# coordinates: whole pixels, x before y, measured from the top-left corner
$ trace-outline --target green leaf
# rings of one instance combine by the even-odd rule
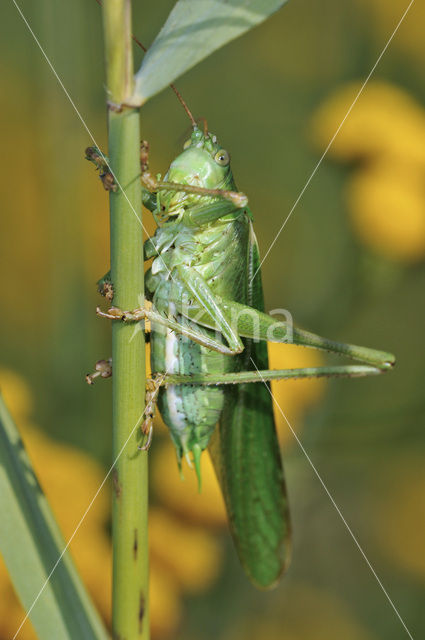
[[[286,0],[178,0],[162,29],[149,49],[135,78],[135,91],[130,103],[135,106],[140,106],[148,99],[160,91],[182,74],[216,50],[263,21],[285,4]]]
[[[30,618],[40,640],[107,640],[108,636],[96,611],[67,552],[57,564],[65,545],[50,508],[38,482],[16,427],[0,394],[0,550],[18,595],[26,611],[34,605],[30,613]]]

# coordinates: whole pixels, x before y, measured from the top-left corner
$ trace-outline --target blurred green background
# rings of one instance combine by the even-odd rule
[[[286,307],[299,325],[330,337],[394,352],[398,360],[394,373],[378,378],[313,383],[297,381],[274,386],[279,402],[414,638],[424,633],[425,527],[424,408],[425,164],[424,5],[414,4],[262,267],[267,309]],[[2,290],[0,382],[66,535],[70,536],[110,463],[110,380],[88,387],[83,378],[97,359],[109,356],[110,327],[95,317],[96,281],[108,268],[108,199],[91,165],[84,160],[84,148],[92,142],[14,6],[3,2],[0,30],[1,99],[3,120],[1,165],[2,203],[0,243]],[[293,557],[289,572],[275,592],[259,593],[246,582],[222,522],[221,506],[209,467],[204,496],[197,496],[188,471],[184,483],[177,482],[174,460],[163,428],[159,424],[152,449],[152,613],[154,638],[241,640],[399,639],[408,636],[302,451],[284,423],[279,425],[295,531]],[[407,6],[407,0],[320,0],[293,0],[267,22],[206,60],[176,83],[197,118],[203,116],[230,153],[238,187],[249,195],[262,255],[268,249]],[[100,11],[94,0],[21,0],[20,6],[99,146],[106,148],[106,121]],[[75,540],[74,556],[105,618],[109,619],[108,491]],[[151,169],[163,173],[186,138],[189,122],[171,90],[166,90],[142,108],[142,136],[151,143]],[[134,32],[149,45],[174,2],[134,2]],[[0,565],[0,640],[13,636],[22,615]],[[292,349],[272,351],[273,366],[297,366],[316,362],[314,353],[295,354]],[[35,637],[28,623],[19,637]],[[150,233],[155,229],[148,212],[144,221]]]

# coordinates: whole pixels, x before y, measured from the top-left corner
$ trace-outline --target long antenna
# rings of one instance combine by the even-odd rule
[[[192,114],[188,106],[174,84],[169,85],[174,92],[183,107],[186,112],[192,123],[193,128],[197,128],[197,123]]]
[[[188,106],[180,93],[174,84],[169,84],[170,87],[174,92],[185,111],[191,121],[193,128],[197,128],[198,127],[197,123],[192,114]],[[146,53],[147,49],[141,42],[137,37],[132,34],[131,36],[133,41]],[[95,0],[99,6],[103,6],[101,0]],[[205,131],[205,124],[204,129]]]

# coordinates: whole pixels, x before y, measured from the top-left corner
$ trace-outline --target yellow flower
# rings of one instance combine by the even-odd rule
[[[163,503],[173,511],[182,515],[194,522],[214,526],[221,526],[227,521],[223,501],[212,463],[208,454],[204,453],[201,458],[202,489],[199,493],[197,478],[193,470],[188,467],[184,458],[182,462],[183,480],[180,476],[177,463],[174,445],[169,440],[162,445],[156,454],[152,464],[152,480],[155,491]]]
[[[284,444],[294,443],[294,437],[284,417],[285,415],[290,425],[296,432],[300,429],[304,412],[321,398],[327,381],[323,378],[300,379],[276,381],[272,382],[271,388],[274,399],[274,413],[280,442]],[[313,367],[324,365],[322,354],[316,350],[292,345],[269,343],[269,365],[271,369],[279,369]]]
[[[424,541],[425,519],[424,497],[425,477],[425,472],[422,459],[410,457],[400,461],[396,468],[392,467],[391,472],[386,479],[386,484],[378,505],[374,504],[374,527],[380,549],[397,565],[410,572],[421,580],[425,580],[425,545]]]
[[[415,261],[425,256],[425,173],[415,165],[398,163],[385,158],[357,171],[351,178],[347,186],[347,199],[353,227],[362,242],[379,253],[394,260]]]
[[[314,117],[312,125],[314,140],[321,149],[325,149],[340,125],[345,120],[328,152],[329,156],[333,156],[344,161],[359,158],[383,155],[418,163],[425,168],[425,111],[411,96],[401,89],[392,85],[380,82],[372,82],[368,84],[349,113],[348,113],[361,87],[361,82],[346,85],[339,89],[323,103]]]
[[[150,564],[150,620],[151,634],[154,639],[159,639],[168,638],[173,636],[179,624],[182,613],[182,604],[179,589],[168,570],[158,565],[155,561],[151,561]],[[172,530],[167,544],[172,538]]]
[[[368,85],[348,116],[329,150],[329,154],[342,160],[361,158],[364,162],[349,179],[346,194],[353,229],[362,242],[377,253],[396,261],[413,262],[423,258],[425,253],[425,110],[411,97],[401,89],[384,83],[373,83]],[[341,89],[320,108],[313,122],[314,135],[318,144],[324,149],[346,115],[361,86],[351,84]]]
[[[180,519],[172,515],[162,508],[150,509],[149,518],[149,534],[151,553],[151,557],[159,566],[163,566],[175,579],[178,584],[186,591],[195,592],[203,589],[211,584],[217,576],[220,566],[221,559],[220,548],[217,542],[203,527],[189,526]]]
[[[47,499],[60,520],[61,531],[66,538],[71,536],[80,519],[97,490],[103,479],[104,475],[103,469],[97,462],[81,451],[68,445],[64,445],[53,441],[33,426],[23,425],[20,430],[37,476],[46,494]],[[86,531],[98,530],[102,531],[109,516],[109,497],[106,491],[100,493],[87,513],[80,531],[76,536],[75,540]],[[68,473],[64,473],[63,468],[72,469],[72,481]]]

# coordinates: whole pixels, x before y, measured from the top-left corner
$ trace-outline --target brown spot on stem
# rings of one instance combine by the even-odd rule
[[[143,593],[143,592],[140,593],[139,608],[139,612],[138,616],[139,624],[139,633],[143,632],[142,631],[143,625],[143,621],[145,610],[145,599]]]
[[[121,483],[120,485],[117,468],[116,470],[114,468],[112,478],[113,476],[113,487],[116,499],[119,500],[121,496],[122,490]]]
[[[138,553],[138,531],[136,528],[134,531],[134,535],[133,550],[134,560],[137,561]]]

